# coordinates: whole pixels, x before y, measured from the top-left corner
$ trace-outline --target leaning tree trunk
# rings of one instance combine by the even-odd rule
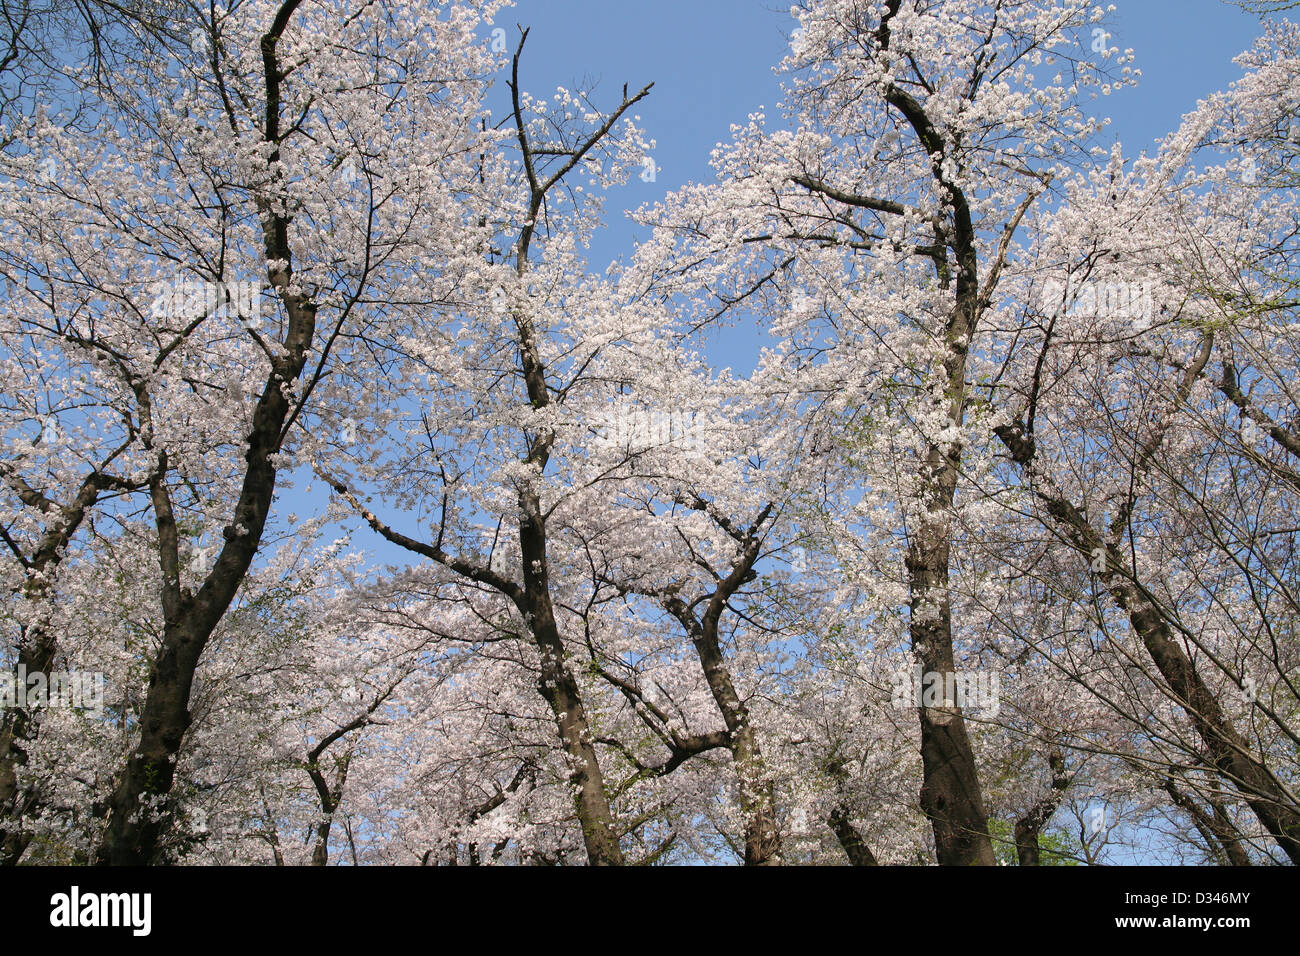
[[[1049,793],[1039,800],[1016,822],[1013,833],[1019,866],[1036,866],[1041,864],[1040,838],[1042,830],[1056,810],[1073,777],[1066,773],[1064,758],[1059,751],[1054,750],[1047,756],[1052,775]]]
[[[274,359],[275,368],[254,412],[245,477],[231,526],[226,529],[226,542],[213,569],[196,595],[180,587],[177,528],[165,479],[167,470],[165,452],[151,486],[163,581],[164,632],[161,648],[153,664],[145,703],[140,717],[141,739],[109,801],[109,822],[97,855],[98,862],[115,865],[145,865],[155,862],[162,836],[170,822],[169,797],[182,742],[191,720],[188,707],[193,680],[204,648],[231,603],[256,553],[272,501],[277,476],[270,457],[279,450],[281,431],[290,409],[285,386],[300,374],[315,324],[315,306],[283,292],[289,281],[287,242],[282,260],[287,264],[274,275],[291,320],[285,356]]]
[[[846,791],[849,783],[849,775],[844,759],[834,756],[827,762],[826,769],[839,792],[826,821],[853,866],[878,866],[878,862],[862,834],[853,824],[851,818],[851,805]]]
[[[1240,791],[1257,818],[1291,860],[1300,865],[1300,807],[1284,785],[1278,781],[1225,714],[1219,702],[1172,633],[1165,616],[1136,577],[1136,570],[1126,567],[1124,555],[1093,528],[1082,511],[1065,498],[1048,476],[1031,478],[1033,492],[1045,508],[1048,519],[1087,560],[1095,554],[1104,554],[1106,568],[1098,574],[1102,585],[1116,605],[1126,613],[1132,630],[1139,638],[1176,703],[1183,709],[1206,748],[1203,758]],[[1037,455],[1034,440],[1023,423],[996,427],[995,433],[1010,453],[1011,459],[1032,477]]]
[[[520,493],[521,518],[520,537],[525,597],[535,643],[541,658],[539,690],[553,712],[570,771],[570,781],[575,789],[575,801],[589,863],[598,866],[624,864],[618,832],[579,688],[571,668],[555,618],[550,594],[546,545],[546,528],[539,498],[530,488]]]

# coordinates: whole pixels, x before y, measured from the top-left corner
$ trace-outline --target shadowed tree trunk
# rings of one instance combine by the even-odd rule
[[[1240,834],[1232,822],[1222,801],[1217,799],[1210,799],[1211,812],[1207,813],[1191,797],[1180,790],[1172,779],[1166,779],[1164,786],[1176,806],[1188,813],[1194,825],[1201,834],[1211,852],[1233,866],[1252,866],[1251,861],[1241,841]]]
[[[841,804],[837,804],[830,813],[828,823],[853,866],[878,866],[876,859],[859,832],[851,823],[846,808]]]
[[[828,824],[835,834],[838,841],[853,866],[877,866],[878,862],[865,840],[851,821],[849,800],[843,792],[848,784],[848,771],[843,759],[835,755],[827,762],[827,773],[835,782],[839,796],[828,816]]]
[[[1014,829],[1014,839],[1019,866],[1040,866],[1040,842],[1041,831],[1056,810],[1073,778],[1065,772],[1065,760],[1059,751],[1052,751],[1047,758],[1052,774],[1049,794],[1041,799],[1023,816],[1016,823]]]
[[[65,508],[32,487],[8,465],[0,465],[0,478],[26,505],[47,515],[46,527],[29,558],[19,555],[28,576],[21,593],[26,601],[36,602],[45,599],[65,550],[103,489],[133,490],[136,486],[106,474],[103,470],[116,456],[115,452],[103,465],[85,478],[72,502]],[[14,706],[0,714],[0,865],[16,865],[29,845],[32,836],[23,829],[23,818],[41,805],[40,794],[19,784],[19,769],[28,763],[27,747],[37,736],[40,718],[34,707]],[[56,636],[38,620],[21,628],[18,644],[18,657],[12,677],[16,683],[19,675],[50,674],[59,651]]]
[[[341,801],[343,788],[346,782],[351,755],[350,751],[335,759],[335,771],[333,785],[328,784],[323,774],[315,764],[308,765],[308,772],[316,789],[320,803],[321,814],[315,828],[316,837],[311,860],[311,866],[326,866],[328,862],[328,850],[330,834],[335,813]]]

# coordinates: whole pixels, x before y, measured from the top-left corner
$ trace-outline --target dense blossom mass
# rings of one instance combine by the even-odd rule
[[[282,0],[47,3],[0,0],[0,594],[0,860],[7,864],[1060,864],[1126,862],[1300,863],[1300,270],[1300,25],[1266,18],[1233,86],[1202,101],[1149,155],[1103,144],[1106,96],[1140,80],[1132,52],[1110,46],[1110,9],[1075,0],[805,0],[795,8],[779,109],[751,114],[712,154],[713,177],[632,212],[646,239],[611,265],[591,262],[590,241],[628,180],[654,181],[654,140],[636,113],[653,86],[529,93],[528,29],[505,29],[506,0]],[[719,369],[709,349],[757,329],[765,344],[752,370]]]

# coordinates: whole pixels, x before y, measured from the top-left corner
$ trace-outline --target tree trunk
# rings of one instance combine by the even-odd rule
[[[531,489],[520,493],[521,516],[520,539],[525,593],[532,632],[541,660],[540,692],[553,711],[570,770],[570,780],[575,788],[575,804],[590,865],[600,866],[624,864],[618,832],[577,682],[573,675],[555,618],[549,588],[545,521],[537,495]]]
[[[1051,789],[1048,795],[1037,801],[1029,811],[1015,823],[1014,838],[1019,866],[1040,866],[1040,837],[1042,829],[1055,811],[1071,781],[1071,777],[1065,773],[1064,757],[1057,750],[1048,756],[1049,765],[1052,771]]]
[[[944,392],[938,398],[940,409],[957,428],[964,419],[968,347],[974,338],[980,313],[978,244],[970,206],[960,185],[952,181],[945,166],[952,148],[921,104],[904,88],[890,83],[886,88],[886,100],[904,118],[931,159],[931,173],[937,188],[949,196],[951,223],[936,227],[936,245],[951,248],[955,258],[955,278],[944,247],[932,256],[940,288],[953,294],[952,305],[945,321],[939,360]],[[953,637],[949,583],[951,539],[950,520],[960,468],[960,442],[932,443],[918,471],[917,499],[925,509],[920,528],[910,541],[906,561],[911,609],[910,634],[912,647],[924,670],[946,675],[954,670]],[[919,708],[923,780],[919,803],[932,824],[938,862],[942,865],[996,865],[976,764],[962,715],[954,709]],[[901,0],[888,0],[876,37],[882,49],[889,48],[891,19],[898,15]]]
[[[767,779],[759,742],[750,720],[747,708],[736,692],[715,635],[711,639],[706,630],[695,642],[710,690],[721,712],[728,730],[728,739],[738,779],[739,798],[745,829],[745,866],[779,865],[781,848],[771,781]]]
[[[858,830],[851,823],[847,809],[842,803],[837,803],[829,815],[828,823],[853,866],[877,866],[878,862]]]
[[[22,787],[18,778],[18,769],[26,765],[28,757],[25,745],[35,739],[39,726],[38,716],[25,707],[13,707],[0,714],[0,865],[16,865],[31,842],[31,835],[24,831],[22,822],[25,815],[40,805],[39,795],[31,789]],[[97,471],[87,475],[70,507],[61,507],[5,468],[0,468],[0,474],[7,478],[25,504],[43,511],[48,515],[48,523],[27,565],[28,578],[23,587],[23,597],[30,601],[43,600],[48,592],[51,578],[61,561],[65,549],[105,485],[118,484]],[[57,639],[47,628],[38,622],[24,628],[20,635],[14,680],[21,668],[25,675],[50,674],[58,652]]]
[[[759,548],[759,530],[773,509],[768,505],[750,529],[736,539],[743,545],[740,559],[710,597],[702,618],[697,620],[693,610],[681,598],[673,596],[663,601],[664,607],[678,619],[692,640],[708,686],[727,729],[727,745],[732,754],[738,779],[739,798],[745,831],[745,866],[779,865],[781,861],[781,845],[772,784],[768,776],[757,735],[751,723],[747,706],[736,691],[718,637],[719,624],[726,603],[741,585],[750,579]],[[734,526],[726,523],[725,527],[735,532]]]
[[[942,865],[995,865],[995,861],[974,756],[961,714],[953,708],[918,707],[923,775],[919,804],[933,826],[937,861]],[[927,528],[920,531],[909,552],[907,564],[911,591],[911,643],[924,673],[950,674],[955,670],[951,626],[951,612],[947,593],[949,544],[946,531]]]
[[[28,757],[25,745],[36,738],[39,717],[24,707],[15,707],[6,710],[0,720],[0,865],[16,865],[31,842],[31,834],[24,830],[22,820],[39,801],[39,795],[19,784],[18,769],[26,765]],[[28,630],[20,642],[19,663],[24,674],[42,673],[49,674],[57,651],[55,640],[42,628],[35,627]]]
[[[1197,805],[1194,799],[1179,790],[1172,779],[1167,779],[1164,786],[1176,805],[1188,813],[1194,825],[1201,834],[1212,854],[1216,854],[1233,866],[1252,866],[1251,861],[1241,842],[1240,837],[1221,800],[1210,798],[1211,812],[1207,812]]]
[[[270,457],[281,449],[281,432],[290,413],[289,387],[301,374],[316,329],[317,306],[303,293],[293,289],[293,255],[289,240],[289,222],[267,195],[256,198],[262,218],[268,277],[288,315],[283,353],[270,357],[271,370],[253,413],[244,478],[231,524],[224,529],[226,542],[212,570],[196,595],[180,586],[176,524],[166,483],[167,455],[160,452],[158,470],[150,482],[163,582],[164,631],[162,645],[154,665],[141,718],[141,741],[120,777],[109,803],[109,822],[96,855],[99,864],[142,865],[156,862],[170,817],[168,801],[181,744],[191,719],[188,707],[193,678],[206,643],[228,609],[256,554],[275,493],[276,470]],[[284,0],[261,43],[266,99],[265,142],[271,146],[267,168],[276,170],[280,162],[280,86],[285,75],[278,60],[277,45],[300,0]],[[145,446],[151,445],[152,425],[147,381],[133,380]]]

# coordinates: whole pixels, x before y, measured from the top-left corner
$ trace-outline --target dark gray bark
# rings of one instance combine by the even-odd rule
[[[317,765],[321,754],[317,753],[314,761],[308,765],[308,772],[317,793],[320,804],[320,815],[315,826],[315,840],[311,861],[311,866],[327,866],[329,842],[334,817],[342,798],[342,792],[346,783],[351,754],[348,752],[334,759],[334,777],[333,784],[329,784]]]
[[[1185,811],[1202,837],[1211,853],[1221,861],[1233,866],[1251,866],[1252,862],[1243,845],[1240,833],[1233,824],[1221,799],[1209,798],[1210,812],[1199,806],[1193,798],[1179,789],[1173,779],[1166,779],[1164,786],[1176,806]]]
[[[836,804],[829,815],[828,822],[838,841],[853,866],[878,866],[877,861],[861,834],[852,824],[846,808],[843,804]]]
[[[7,465],[0,465],[0,477],[24,504],[48,516],[45,530],[28,557],[12,541],[8,541],[28,575],[22,594],[25,600],[36,602],[46,599],[63,553],[102,491],[108,488],[133,489],[132,485],[107,475],[101,468],[86,476],[69,506],[61,506],[27,483]],[[39,714],[31,707],[12,707],[0,714],[0,865],[17,865],[30,843],[31,835],[24,830],[22,819],[42,805],[38,789],[21,785],[18,770],[28,762],[27,750],[39,732]],[[51,673],[58,654],[57,636],[38,621],[22,628],[19,636],[17,660],[13,676],[16,681],[19,667],[28,675]]]
[[[826,764],[827,772],[836,785],[837,797],[828,816],[828,824],[834,833],[839,843],[853,866],[877,866],[878,862],[862,834],[852,823],[850,805],[846,792],[849,782],[848,771],[844,760],[838,756],[833,756]]]
[[[885,101],[902,117],[930,158],[930,171],[937,191],[947,197],[948,213],[931,221],[933,243],[914,246],[913,253],[932,259],[941,289],[951,294],[951,307],[936,338],[943,393],[935,410],[959,427],[963,421],[967,396],[967,351],[1003,268],[1010,239],[1038,192],[1032,191],[1002,229],[1002,238],[981,279],[976,227],[967,196],[948,171],[949,162],[961,165],[960,146],[949,141],[907,86],[891,82],[884,86]],[[910,537],[905,561],[910,598],[912,648],[924,670],[949,675],[954,669],[952,610],[948,592],[952,541],[949,523],[960,471],[959,443],[931,443],[917,468],[917,496],[926,509]],[[919,803],[932,825],[938,862],[945,865],[995,865],[995,859],[975,759],[961,712],[948,708],[918,708],[923,774]],[[885,198],[854,195],[802,175],[793,181],[835,202],[885,215],[904,215],[905,205]],[[890,50],[892,21],[898,15],[901,0],[887,0],[878,27],[861,35],[862,47],[870,53]]]

